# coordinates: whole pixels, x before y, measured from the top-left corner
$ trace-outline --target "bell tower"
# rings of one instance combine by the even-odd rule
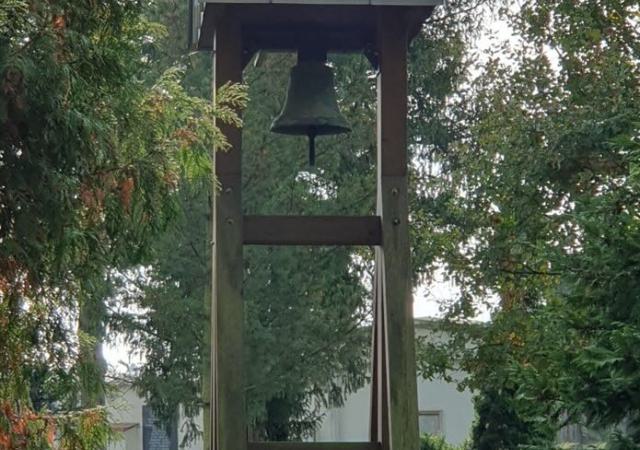
[[[408,210],[407,153],[407,47],[440,0],[207,0],[199,10],[199,0],[192,0],[192,39],[198,49],[213,51],[214,90],[228,82],[241,82],[244,67],[256,51],[289,51],[298,53],[298,62],[292,71],[285,108],[271,126],[274,132],[307,135],[310,139],[310,162],[313,163],[313,141],[317,136],[348,131],[349,127],[337,108],[331,70],[325,64],[327,52],[362,52],[368,58],[377,73],[377,207],[374,216],[245,216],[242,211],[241,180],[241,130],[231,126],[220,126],[231,145],[229,151],[215,153],[215,171],[220,188],[213,200],[213,284],[211,328],[212,341],[211,450],[418,450],[419,446],[413,316],[412,311]],[[375,247],[374,312],[372,344],[370,432],[368,440],[361,442],[305,443],[287,442],[248,442],[243,357],[244,307],[242,297],[243,263],[243,245],[366,245]]]

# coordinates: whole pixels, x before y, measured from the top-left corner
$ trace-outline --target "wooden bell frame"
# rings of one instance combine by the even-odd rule
[[[228,151],[215,153],[215,173],[221,187],[214,199],[211,335],[212,389],[210,408],[211,434],[206,437],[212,450],[417,450],[419,446],[417,398],[408,219],[407,140],[407,47],[437,2],[426,0],[395,1],[395,5],[371,5],[369,1],[319,2],[332,4],[315,4],[292,0],[286,4],[233,2],[227,3],[206,3],[197,48],[213,51],[214,90],[228,82],[241,82],[244,67],[257,50],[295,51],[305,39],[322,39],[330,52],[363,52],[377,70],[377,208],[375,216],[362,217],[344,216],[243,216],[241,197],[241,129],[227,125],[219,125],[231,145]],[[367,245],[375,247],[374,316],[372,339],[372,379],[369,441],[333,443],[248,442],[245,403],[245,370],[243,362],[244,306],[242,296],[243,270],[243,245]]]

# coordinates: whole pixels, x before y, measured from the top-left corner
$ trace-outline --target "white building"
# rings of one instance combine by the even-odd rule
[[[455,384],[442,381],[428,381],[418,377],[417,384],[418,390],[419,425],[421,432],[442,435],[449,443],[456,444],[461,443],[469,436],[474,415],[471,393],[467,391],[459,392]],[[177,450],[183,434],[180,429],[180,419],[172,436],[167,436],[164,430],[154,426],[152,413],[135,391],[125,385],[120,385],[115,394],[108,399],[107,405],[110,411],[114,429],[122,433],[123,439],[111,445],[108,450]],[[369,433],[370,386],[368,385],[349,396],[342,407],[330,409],[325,412],[325,417],[314,437],[314,441],[367,441]],[[416,335],[427,335],[431,321],[416,319]],[[195,442],[185,450],[202,450],[202,442]]]
[[[440,380],[428,381],[418,376],[417,383],[419,419],[420,432],[439,435],[452,444],[460,444],[469,437],[474,417],[474,411],[471,392],[467,390],[461,392],[457,390],[457,384]],[[357,392],[349,396],[342,407],[328,410],[325,414],[325,419],[315,435],[315,441],[367,441],[369,436],[370,385],[366,385]],[[427,319],[415,319],[416,336],[427,336],[431,328],[432,321]],[[438,339],[438,336],[428,335],[432,339]]]
[[[430,382],[418,380],[418,389],[419,426],[421,433],[437,434],[443,436],[449,443],[459,444],[469,437],[474,416],[471,394],[467,391],[459,392],[454,385],[442,381]],[[315,441],[367,441],[369,434],[369,421],[370,387],[366,386],[348,398],[343,407],[327,411],[324,421],[315,435]]]
[[[107,404],[113,429],[120,433],[121,439],[109,445],[108,450],[178,450],[184,434],[179,427],[182,420],[178,420],[172,432],[168,433],[163,429],[155,425],[152,410],[144,404],[144,400],[130,387],[125,384],[119,384],[113,394],[108,397]],[[202,450],[202,442],[194,442],[193,444],[184,448],[184,450]]]

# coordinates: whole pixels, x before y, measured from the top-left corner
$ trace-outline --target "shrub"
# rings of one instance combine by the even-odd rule
[[[425,434],[421,436],[420,450],[471,450],[468,444],[464,443],[459,446],[452,445],[447,443],[445,439],[439,436]]]

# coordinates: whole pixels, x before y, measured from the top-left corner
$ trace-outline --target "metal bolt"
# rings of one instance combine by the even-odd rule
[[[226,187],[224,191],[224,193],[228,195],[232,193],[233,191],[232,187]]]
[[[399,218],[395,218],[392,220],[392,224],[397,226],[398,225],[400,224],[400,220]]]
[[[227,218],[226,220],[227,224],[232,225],[234,224],[234,222],[233,218]]]
[[[397,196],[399,193],[399,192],[398,188],[395,188],[395,187],[391,189],[391,193],[393,196]]]

